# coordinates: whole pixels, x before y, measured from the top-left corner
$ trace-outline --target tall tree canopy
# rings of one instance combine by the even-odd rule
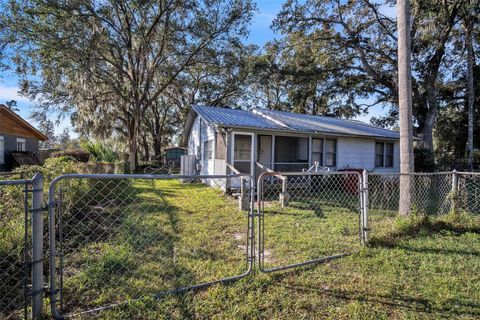
[[[396,50],[397,44],[396,20],[382,13],[381,6],[394,5],[393,1],[380,1],[363,0],[351,1],[329,0],[308,0],[304,1],[288,0],[274,22],[274,28],[286,35],[301,33],[303,37],[307,37],[316,43],[317,72],[328,72],[331,76],[331,88],[337,89],[336,99],[342,98],[342,104],[357,112],[368,111],[369,107],[380,104],[389,107],[388,115],[374,120],[376,124],[391,125],[398,121],[398,107],[397,58]],[[433,130],[438,114],[439,107],[442,103],[439,91],[451,80],[449,72],[451,58],[449,49],[456,39],[454,33],[459,24],[461,10],[465,4],[464,0],[441,1],[418,0],[412,2],[411,34],[412,42],[412,60],[413,111],[416,134],[421,137],[423,146],[432,152],[433,148]],[[308,46],[310,42],[301,42]],[[328,104],[332,103],[330,98]]]
[[[207,50],[221,50],[239,42],[239,38],[245,36],[247,23],[251,19],[254,7],[249,0],[226,1],[222,0],[171,0],[149,1],[126,0],[96,1],[55,1],[37,0],[21,1],[11,0],[5,6],[1,24],[10,26],[2,35],[3,40],[15,53],[14,60],[23,81],[22,92],[33,98],[38,98],[45,107],[55,106],[63,111],[74,111],[77,121],[97,134],[104,133],[117,129],[125,138],[129,145],[131,167],[135,166],[135,156],[143,116],[161,97],[183,72],[205,62]]]

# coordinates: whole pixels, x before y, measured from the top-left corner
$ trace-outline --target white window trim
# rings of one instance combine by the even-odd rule
[[[394,142],[386,141],[375,141],[375,146],[374,150],[375,155],[374,160],[375,168],[393,168],[395,165],[395,144]],[[376,155],[377,157],[376,148],[376,144],[378,143],[382,143],[383,145],[383,159],[382,166],[377,166],[376,163]],[[387,144],[392,144],[392,166],[386,166],[387,153],[387,147],[386,149]]]
[[[26,151],[26,139],[24,138],[16,138],[16,150],[19,151]],[[22,143],[22,150],[18,150],[19,148],[19,143]]]
[[[338,163],[338,139],[336,138],[331,138],[325,137],[323,143],[323,163],[323,167],[334,168],[336,168]],[[328,166],[326,163],[327,150],[326,149],[326,142],[327,140],[331,140],[335,141],[335,153],[334,151],[335,159],[335,165],[333,166]]]

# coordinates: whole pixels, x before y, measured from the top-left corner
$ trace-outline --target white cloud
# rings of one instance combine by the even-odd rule
[[[18,102],[22,102],[27,103],[32,102],[27,98],[18,94],[19,88],[15,86],[5,86],[1,84],[0,85],[0,103],[3,103],[10,100],[15,100]]]

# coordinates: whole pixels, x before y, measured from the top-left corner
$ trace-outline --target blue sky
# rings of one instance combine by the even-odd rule
[[[257,5],[258,11],[255,15],[250,28],[250,34],[246,42],[262,46],[267,42],[274,39],[275,37],[279,38],[281,36],[274,33],[270,28],[272,21],[281,9],[283,1],[277,0],[257,0]],[[35,106],[35,102],[30,101],[26,98],[18,95],[18,79],[12,71],[0,72],[0,104],[10,100],[16,100],[22,117],[31,122],[29,115]],[[371,116],[378,115],[384,113],[381,107],[370,109],[370,114],[360,116],[356,119],[368,122]],[[55,129],[57,134],[61,132],[66,127],[70,128],[69,119],[64,119]],[[394,8],[384,8],[383,12],[392,17],[395,13]],[[52,120],[56,120],[55,115],[52,115]]]

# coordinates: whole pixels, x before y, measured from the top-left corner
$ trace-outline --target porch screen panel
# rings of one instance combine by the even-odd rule
[[[235,134],[234,139],[234,164],[233,162],[234,167],[242,173],[251,173],[252,138],[252,136],[248,135]]]
[[[308,144],[308,138],[302,137],[276,136],[275,139],[275,159],[274,170],[279,171],[292,172],[296,172],[301,171],[308,168],[308,155],[309,151]]]
[[[297,137],[275,136],[275,163],[285,163],[296,162],[297,148]]]

